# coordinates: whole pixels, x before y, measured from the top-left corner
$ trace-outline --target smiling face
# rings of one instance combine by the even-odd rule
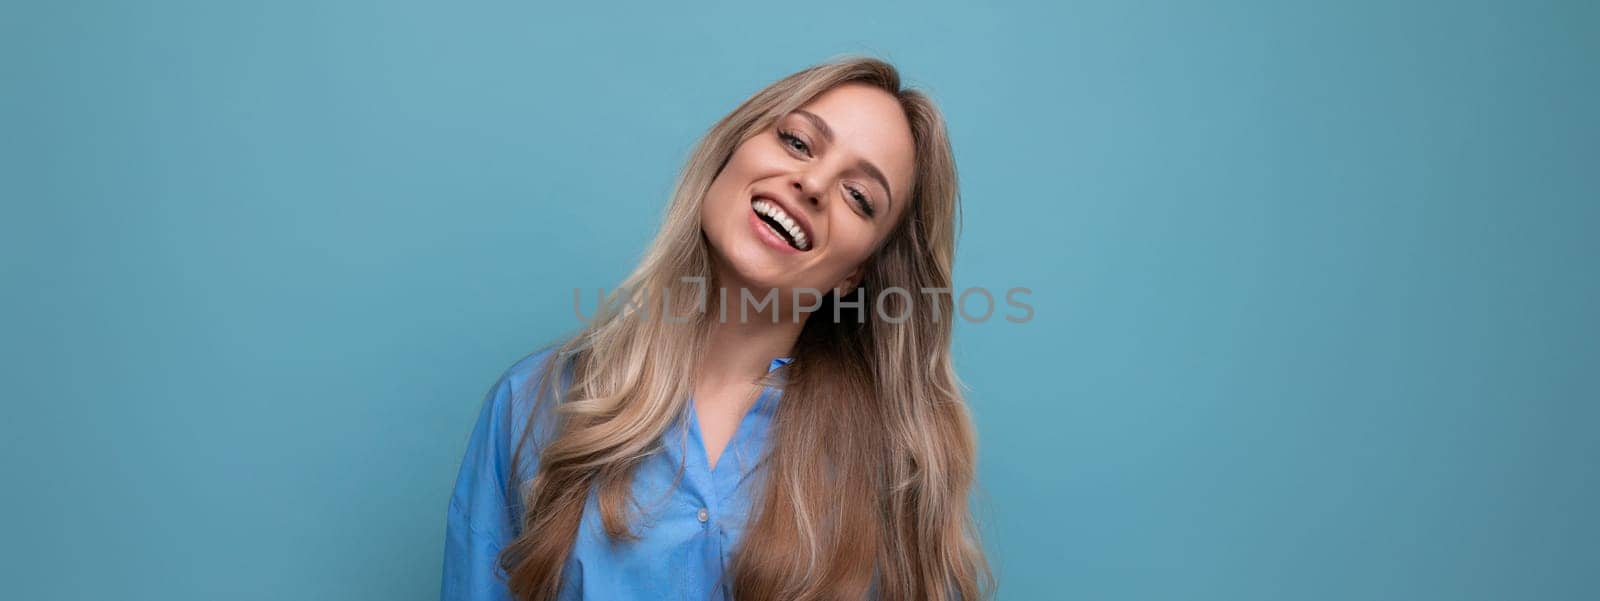
[[[908,120],[895,97],[879,88],[853,83],[833,87],[738,146],[712,183],[701,207],[701,224],[714,253],[718,277],[729,287],[748,287],[758,298],[770,288],[778,288],[780,304],[790,298],[792,288],[848,291],[859,283],[865,261],[884,241],[907,208],[914,175],[914,144]]]

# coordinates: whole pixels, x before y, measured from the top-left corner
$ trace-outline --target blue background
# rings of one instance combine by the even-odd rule
[[[959,159],[966,216],[957,265],[958,286],[1032,287],[1033,322],[961,324],[955,350],[981,434],[980,514],[1004,599],[1593,599],[1600,581],[1600,267],[1600,6],[1592,2],[1057,2],[1048,7],[967,3],[563,6],[516,2],[7,2],[0,12],[0,298],[2,581],[13,599],[428,599],[436,597],[446,500],[478,403],[499,372],[523,354],[576,327],[571,289],[613,286],[639,258],[690,145],[716,119],[773,79],[842,52],[887,57],[943,105]]]

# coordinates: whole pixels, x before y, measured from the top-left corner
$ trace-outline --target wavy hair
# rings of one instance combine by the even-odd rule
[[[761,89],[716,123],[696,145],[677,179],[663,225],[637,267],[619,290],[671,290],[673,314],[691,316],[683,323],[606,303],[582,330],[561,344],[539,380],[548,384],[534,402],[558,400],[553,436],[539,451],[538,469],[529,481],[513,483],[524,504],[520,533],[498,557],[510,590],[518,599],[555,600],[588,496],[596,489],[603,528],[613,540],[634,539],[627,511],[633,472],[676,418],[686,412],[693,374],[712,322],[706,311],[696,311],[696,294],[684,277],[715,283],[710,247],[699,226],[703,197],[738,145],[827,90],[845,83],[867,84],[896,96],[910,123],[915,153],[914,183],[908,207],[868,263],[853,300],[826,296],[817,315],[832,315],[837,303],[841,319],[808,318],[790,354],[793,360],[768,376],[782,381],[782,397],[773,420],[766,476],[725,578],[739,601],[861,599],[873,588],[884,601],[989,599],[995,584],[967,503],[975,478],[976,434],[950,360],[954,303],[947,293],[914,302],[905,295],[884,295],[882,308],[875,307],[876,292],[892,286],[911,291],[951,288],[959,200],[956,169],[943,117],[926,93],[902,86],[897,68],[877,58],[845,56],[807,68]],[[522,474],[516,467],[534,424],[528,424],[514,454],[511,474]],[[910,315],[896,324],[876,317]],[[569,368],[570,384],[555,376]]]

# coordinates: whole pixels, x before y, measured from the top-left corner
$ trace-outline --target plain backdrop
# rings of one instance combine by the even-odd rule
[[[690,145],[718,118],[775,78],[842,53],[888,58],[943,106],[957,155],[965,212],[956,268],[958,286],[1030,287],[1033,321],[960,324],[954,353],[980,433],[980,489],[974,497],[1003,600],[1580,599],[1600,588],[1600,267],[1600,10],[1594,2],[1075,2],[1029,5],[951,2],[723,4],[351,1],[6,2],[0,10],[0,449],[0,596],[13,599],[435,599],[447,499],[478,404],[503,368],[577,326],[571,290],[614,286],[641,256]]]

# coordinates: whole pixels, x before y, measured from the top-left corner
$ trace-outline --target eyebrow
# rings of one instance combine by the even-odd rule
[[[878,181],[885,191],[888,197],[885,202],[887,210],[892,201],[892,190],[885,175],[875,164],[865,159],[860,159],[855,166],[859,170]],[[803,109],[795,109],[794,113],[806,118],[820,131],[824,139],[831,144],[835,141],[834,133],[828,124],[819,116]]]

